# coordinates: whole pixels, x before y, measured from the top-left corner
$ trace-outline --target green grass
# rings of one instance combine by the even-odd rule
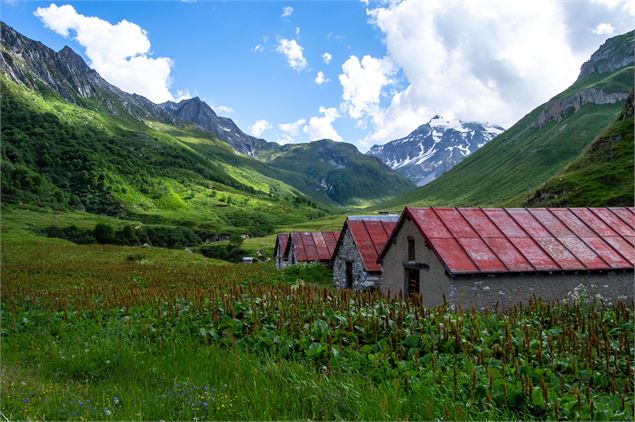
[[[633,174],[634,162],[634,139],[633,130],[632,101],[630,118],[622,114],[586,151],[562,172],[553,177],[529,195],[522,199],[524,206],[632,206],[634,202],[634,191],[635,187]]]

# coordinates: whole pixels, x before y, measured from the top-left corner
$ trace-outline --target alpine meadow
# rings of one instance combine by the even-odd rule
[[[544,3],[399,1],[325,2],[129,2],[35,3],[3,1],[0,25],[0,415],[9,420],[635,420],[635,203],[634,150],[635,11],[629,1]]]

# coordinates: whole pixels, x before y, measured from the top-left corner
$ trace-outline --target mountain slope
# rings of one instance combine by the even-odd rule
[[[383,145],[374,145],[366,154],[378,157],[383,162],[421,187],[437,178],[501,133],[504,129],[499,126],[472,122],[449,121],[437,115],[427,123],[420,126],[406,137],[391,141]]]
[[[580,76],[572,86],[546,103],[536,108],[509,129],[436,180],[416,191],[386,203],[384,207],[397,207],[404,204],[471,205],[494,205],[517,204],[519,196],[531,191],[562,170],[583,152],[610,122],[616,118],[633,86],[633,31],[606,41],[583,67]]]
[[[3,155],[7,165],[18,163],[26,144],[17,141],[16,136],[25,136],[35,142],[37,137],[24,128],[19,119],[34,119],[44,139],[48,133],[73,132],[82,141],[95,136],[101,140],[108,136],[143,140],[153,148],[163,148],[160,142],[166,140],[171,148],[178,147],[179,152],[169,151],[172,156],[186,154],[189,160],[199,160],[194,168],[185,162],[178,162],[179,171],[195,172],[204,179],[222,183],[226,186],[248,192],[252,189],[272,197],[283,195],[294,203],[306,203],[310,201],[303,194],[315,201],[345,205],[359,203],[358,197],[347,198],[340,192],[352,192],[345,177],[333,181],[334,191],[324,191],[315,180],[328,178],[332,169],[322,168],[325,173],[306,175],[302,167],[286,166],[273,166],[266,162],[267,157],[279,156],[290,149],[247,135],[239,129],[231,119],[220,117],[205,103],[197,98],[157,105],[141,96],[123,92],[103,79],[67,46],[57,53],[41,43],[28,39],[4,23],[0,23],[3,42],[0,46],[0,68],[4,90],[8,92],[6,107],[14,107],[16,112],[2,117],[17,119],[7,126],[6,140],[14,156]],[[374,160],[364,162],[355,157],[356,171],[377,177],[371,180],[383,194],[392,188],[390,177],[399,177],[389,169],[374,173],[376,165]],[[122,149],[106,150],[95,148],[109,159],[89,160],[81,169],[98,174],[113,162],[126,161],[128,152]],[[89,210],[115,212],[112,204],[106,207],[83,204]],[[85,193],[73,193],[73,204],[80,206],[77,201],[86,202]],[[43,167],[30,167],[31,176],[42,175]],[[164,159],[165,174],[171,174],[171,161]],[[52,148],[68,140],[61,136],[56,136]],[[70,119],[64,113],[83,116],[86,120]],[[142,159],[134,164],[141,173],[145,164]],[[74,155],[73,144],[64,147],[68,154]],[[46,119],[36,118],[29,113],[45,113]],[[24,195],[36,201],[38,195]],[[321,160],[320,156],[312,156],[309,160]],[[17,199],[20,195],[2,196]],[[89,125],[91,130],[78,128]],[[153,171],[159,174],[161,169],[157,167]],[[50,181],[54,185],[60,181]]]
[[[618,117],[587,150],[561,173],[551,178],[542,186],[522,201],[524,206],[548,206],[552,207],[565,206],[634,206],[634,139],[633,90],[630,95],[622,111]]]
[[[372,204],[387,198],[412,190],[414,186],[405,178],[395,173],[378,159],[360,153],[355,146],[350,144],[325,139],[304,144],[290,144],[283,146],[281,150],[270,157],[269,164],[276,168],[297,174],[301,174],[301,180],[309,188],[321,192],[337,203],[360,206]],[[280,178],[295,186],[294,181],[283,176]]]

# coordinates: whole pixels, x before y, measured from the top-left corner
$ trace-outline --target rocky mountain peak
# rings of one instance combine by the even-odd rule
[[[581,67],[581,71],[578,80],[592,74],[602,74],[611,73],[624,67],[635,64],[635,30],[630,32],[607,39],[604,44],[601,45]]]

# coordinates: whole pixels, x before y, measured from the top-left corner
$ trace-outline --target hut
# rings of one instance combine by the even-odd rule
[[[378,261],[378,256],[384,246],[399,218],[399,215],[382,215],[378,216],[349,216],[345,222],[333,254],[333,282],[335,287],[359,290],[369,288],[380,288],[382,280],[382,266]]]
[[[633,301],[633,271],[635,260],[635,208],[414,208],[406,207],[379,258],[384,267],[382,290],[389,294],[418,295],[426,307],[445,303],[480,309],[497,305],[506,307],[538,297],[548,301],[565,299],[582,294],[612,302],[620,300]]]
[[[287,261],[284,256],[284,254],[288,241],[289,237],[289,233],[277,234],[274,250],[275,265],[277,269],[282,269],[287,266]]]
[[[287,260],[287,265],[292,265],[298,263],[317,262],[330,265],[332,257],[340,232],[338,231],[326,231],[322,232],[291,232],[282,258]]]

